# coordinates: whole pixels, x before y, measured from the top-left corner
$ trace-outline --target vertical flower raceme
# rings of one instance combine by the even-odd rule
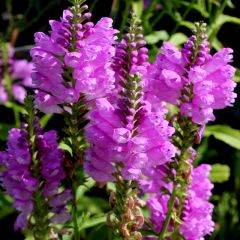
[[[191,176],[192,180],[189,189],[187,193],[188,195],[185,201],[182,219],[184,223],[180,227],[180,231],[183,236],[188,240],[201,239],[208,234],[212,233],[214,229],[214,223],[211,218],[213,209],[213,204],[209,203],[209,199],[211,195],[211,189],[213,188],[213,184],[208,179],[210,173],[211,165],[203,164],[193,169]]]
[[[56,132],[52,131],[43,134],[37,122],[37,119],[34,120],[33,116],[29,111],[28,124],[22,129],[14,129],[10,130],[8,140],[8,148],[5,152],[0,152],[0,165],[5,168],[1,175],[1,181],[3,187],[14,200],[13,207],[21,212],[15,224],[15,229],[26,229],[30,224],[36,239],[46,239],[49,229],[50,222],[55,223],[62,224],[70,219],[65,207],[67,202],[72,198],[71,194],[68,190],[60,191],[61,180],[65,177],[63,166],[63,160],[64,158],[62,150],[58,149]],[[28,101],[26,104],[30,106]]]
[[[150,103],[146,101],[144,96],[146,84],[143,77],[149,64],[147,54],[147,48],[144,47],[145,42],[141,33],[141,29],[133,19],[127,33],[116,47],[116,54],[113,67],[115,72],[115,91],[106,98],[99,99],[96,104],[96,107],[89,113],[90,123],[87,128],[86,135],[91,147],[87,150],[85,169],[96,181],[115,181],[117,186],[117,191],[112,199],[116,199],[116,203],[113,206],[113,215],[110,215],[109,223],[117,229],[118,233],[126,239],[130,237],[137,238],[141,234],[136,230],[140,229],[143,223],[143,218],[141,217],[139,201],[136,193],[132,193],[134,184],[142,177],[144,169],[154,166],[164,164],[170,160],[174,155],[176,150],[169,140],[174,131],[173,127],[169,127],[165,117],[166,112],[163,108],[157,111],[153,111]],[[114,213],[116,218],[113,217]]]
[[[165,117],[166,112],[164,108],[159,111],[153,111],[150,103],[146,101],[144,96],[145,90],[145,83],[142,78],[146,73],[147,65],[147,48],[144,47],[145,42],[142,35],[134,32],[140,27],[133,27],[124,37],[122,41],[117,46],[115,61],[114,66],[116,80],[115,91],[106,99],[99,99],[94,110],[90,114],[90,123],[86,133],[88,141],[91,145],[88,151],[86,169],[92,177],[99,181],[110,181],[114,179],[113,174],[116,169],[112,164],[122,163],[123,165],[121,174],[127,179],[136,180],[142,175],[142,170],[148,166],[152,166],[166,163],[175,154],[175,149],[168,139],[174,132],[173,127],[169,127]],[[103,169],[100,164],[106,164]],[[106,144],[110,147],[105,149]],[[103,172],[105,177],[103,180]],[[100,142],[104,143],[101,146]]]
[[[214,224],[211,218],[213,208],[212,204],[208,202],[209,198],[211,195],[211,190],[213,187],[208,178],[211,167],[205,164],[204,164],[192,169],[191,176],[191,182],[188,189],[187,193],[187,197],[182,207],[183,211],[180,222],[182,221],[180,228],[180,233],[182,237],[187,240],[198,240],[203,239],[203,237],[213,232],[214,228]],[[154,172],[153,181],[145,181],[143,185],[144,190],[149,193],[158,192],[158,193],[148,197],[148,201],[147,204],[151,212],[150,219],[154,226],[155,230],[159,233],[163,226],[164,221],[168,212],[168,207],[169,195],[158,189],[164,187],[170,191],[172,190],[172,184],[167,184],[163,181],[166,176],[166,169],[160,169]],[[171,222],[168,227],[168,231],[174,231],[174,222]],[[160,182],[159,186],[155,190],[152,186],[156,187],[156,182]],[[175,204],[178,204],[178,200],[176,198]],[[181,239],[179,235],[177,239]]]
[[[158,55],[157,59],[149,69],[150,75],[148,78],[149,82],[149,91],[155,95],[159,99],[171,103],[180,107],[181,114],[190,117],[194,123],[204,125],[209,121],[213,121],[215,118],[213,112],[214,109],[222,109],[233,104],[236,97],[236,95],[233,91],[236,85],[236,84],[233,80],[235,69],[229,64],[232,60],[232,50],[229,48],[225,48],[219,51],[212,56],[209,52],[209,44],[206,39],[207,37],[205,33],[205,25],[200,23],[198,25],[194,35],[189,38],[182,51],[179,50],[170,43],[164,43],[162,49],[162,53]],[[197,39],[196,34],[200,37]],[[162,88],[162,92],[158,90]]]
[[[232,58],[230,49],[224,49],[211,56],[209,52],[209,44],[206,39],[206,26],[202,23],[197,23],[194,31],[194,35],[188,40],[181,51],[169,43],[165,43],[162,48],[162,52],[158,57],[155,63],[149,67],[150,74],[147,77],[147,88],[156,96],[151,99],[168,102],[179,107],[179,112],[173,117],[171,122],[175,128],[175,132],[172,138],[174,144],[178,150],[174,159],[167,164],[168,168],[166,175],[159,183],[163,185],[160,188],[164,194],[166,202],[162,201],[162,197],[159,194],[159,187],[155,194],[149,197],[149,205],[152,212],[151,220],[156,224],[156,228],[160,233],[159,239],[163,239],[168,235],[179,239],[182,235],[185,239],[200,239],[213,230],[213,223],[211,219],[212,205],[207,202],[208,198],[202,198],[204,204],[199,200],[199,196],[194,191],[198,171],[193,170],[192,162],[195,156],[192,146],[199,141],[206,123],[211,120],[214,120],[213,110],[231,106],[236,96],[233,92],[235,84],[232,79],[235,69],[228,64]],[[197,238],[193,238],[190,235],[191,230],[189,224],[191,221],[195,222],[195,213],[203,220],[192,226],[192,230]],[[148,178],[154,179],[155,175],[148,171]],[[205,228],[204,221],[208,222],[210,228]],[[204,169],[209,173],[209,169],[203,167],[198,169]],[[147,185],[143,180],[143,186],[145,190]],[[193,205],[195,196],[197,204]],[[187,209],[187,205],[191,206],[191,210]],[[212,185],[208,184],[210,190]],[[156,221],[158,215],[160,220]],[[164,88],[164,92],[159,90]],[[188,160],[191,155],[191,161]],[[172,185],[168,185],[171,181]],[[170,212],[174,211],[174,215]],[[184,221],[188,222],[184,225]]]
[[[6,169],[1,173],[1,178],[2,186],[13,199],[15,200],[13,206],[22,213],[19,215],[15,224],[15,229],[25,229],[27,226],[27,218],[33,210],[34,206],[33,200],[32,200],[34,192],[38,189],[39,185],[39,180],[33,177],[33,175],[30,170],[31,162],[30,146],[27,140],[27,134],[25,131],[18,129],[11,129],[9,133],[8,140],[8,149],[4,152],[0,152],[0,165]]]
[[[116,37],[114,35],[117,31],[112,28],[112,20],[109,18],[102,18],[95,25],[88,20],[91,18],[91,13],[87,12],[88,6],[76,4],[67,10],[64,10],[63,15],[60,21],[50,20],[51,31],[49,35],[39,32],[35,33],[35,42],[36,46],[31,50],[31,54],[35,68],[33,76],[33,80],[34,86],[37,90],[36,95],[36,103],[39,109],[45,112],[62,112],[61,106],[66,103],[72,104],[78,101],[80,97],[80,93],[85,95],[88,100],[94,99],[99,97],[103,97],[113,89],[114,77],[114,73],[111,67],[111,60],[115,51],[113,45]]]
[[[32,63],[25,60],[19,60],[14,58],[14,51],[13,47],[9,44],[5,43],[0,43],[0,104],[9,100],[16,100],[22,103],[26,95],[25,87],[31,87],[32,83],[31,78],[31,74],[33,67]]]
[[[33,75],[33,83],[36,90],[36,94],[35,103],[40,110],[46,113],[63,113],[65,125],[64,130],[65,136],[64,141],[71,149],[73,154],[68,154],[66,158],[66,165],[72,166],[68,173],[74,198],[74,202],[72,208],[72,215],[74,220],[74,228],[75,240],[80,238],[79,228],[77,220],[77,188],[84,183],[85,179],[82,167],[84,159],[86,144],[84,135],[85,127],[88,122],[86,115],[89,110],[87,106],[95,104],[93,100],[104,97],[114,89],[114,72],[111,66],[113,57],[115,53],[115,49],[113,45],[116,39],[115,34],[118,32],[112,28],[112,19],[108,18],[101,18],[95,25],[89,21],[92,15],[88,11],[88,6],[83,4],[85,0],[72,0],[73,6],[64,11],[60,21],[50,20],[51,31],[49,35],[39,32],[35,34],[35,47],[31,50],[31,54],[35,67]]]

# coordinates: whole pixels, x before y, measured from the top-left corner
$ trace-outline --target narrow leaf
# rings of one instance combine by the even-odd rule
[[[215,125],[211,126],[207,126],[205,130],[205,137],[208,137],[212,135],[217,139],[224,142],[230,146],[239,150],[240,150],[240,131],[232,128],[226,125]]]
[[[228,165],[218,164],[214,164],[213,166],[212,164],[212,169],[210,173],[210,178],[211,182],[217,183],[221,183],[227,181],[228,181],[228,180],[230,176],[230,169]]]

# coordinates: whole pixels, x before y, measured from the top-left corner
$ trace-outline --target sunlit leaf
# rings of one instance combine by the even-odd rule
[[[147,43],[151,45],[151,44],[155,44],[159,42],[160,40],[162,41],[166,41],[169,37],[168,33],[166,32],[168,31],[162,30],[160,31],[155,31],[150,34],[146,36],[145,37],[145,41],[146,39]]]
[[[137,1],[133,1],[132,4],[133,11],[139,20],[141,18],[143,10],[143,0],[139,0]]]
[[[187,41],[188,37],[184,34],[180,32],[173,34],[170,39],[169,41],[174,45],[179,46]]]
[[[212,135],[217,139],[224,142],[232,147],[240,150],[240,131],[232,128],[226,125],[214,125],[212,126],[207,126],[205,130],[205,137],[208,137]]]
[[[217,183],[221,183],[227,181],[228,181],[228,180],[230,176],[230,169],[228,165],[219,164],[215,164],[211,166],[213,167],[212,168],[210,174],[210,178],[211,182]]]

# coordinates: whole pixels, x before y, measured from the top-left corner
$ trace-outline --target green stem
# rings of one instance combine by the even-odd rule
[[[165,239],[164,238],[165,233],[166,233],[169,223],[171,219],[171,215],[174,204],[175,198],[176,198],[177,188],[177,184],[179,183],[175,182],[174,184],[173,191],[169,200],[168,205],[168,209],[166,217],[160,234],[158,239],[161,240]]]
[[[21,125],[20,117],[19,112],[16,108],[13,108],[13,110],[15,122],[16,127],[19,128]]]
[[[192,0],[191,2],[183,14],[182,19],[181,17],[181,21],[177,21],[176,25],[175,26],[171,33],[169,34],[169,38],[168,40],[171,38],[174,33],[176,33],[176,32],[181,25],[182,21],[186,18],[188,14],[191,10],[192,8],[193,3],[194,5],[195,0]]]
[[[122,15],[122,20],[120,28],[120,33],[122,33],[124,29],[126,26],[126,25],[128,18],[129,12],[131,5],[131,1],[127,0],[125,2],[125,7],[124,11]]]
[[[73,183],[73,187],[72,189],[74,198],[73,202],[72,211],[72,217],[74,225],[74,240],[80,240],[80,233],[78,224],[77,203],[77,187],[78,187],[77,185]]]

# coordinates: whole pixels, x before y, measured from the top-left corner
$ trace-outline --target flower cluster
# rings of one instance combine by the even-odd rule
[[[36,105],[44,112],[53,112],[58,113],[63,111],[59,105],[66,103],[74,103],[78,101],[81,94],[86,94],[87,99],[91,100],[99,97],[103,97],[113,89],[114,73],[110,67],[112,58],[116,50],[112,45],[116,39],[114,35],[117,31],[112,28],[112,20],[108,18],[102,18],[95,25],[91,22],[87,21],[92,15],[88,12],[82,13],[88,9],[87,5],[80,6],[76,5],[64,11],[61,21],[50,20],[51,27],[50,36],[41,32],[35,33],[35,40],[36,46],[30,51],[32,56],[35,68],[33,75],[33,82],[34,86],[37,90],[36,95]]]
[[[9,44],[3,44],[2,42],[0,52],[0,103],[4,103],[12,98],[22,103],[26,95],[26,87],[31,87],[32,85],[31,74],[33,67],[32,63],[25,60],[19,60],[14,58],[14,51],[13,47]]]
[[[208,202],[213,186],[208,178],[211,169],[210,165],[203,164],[193,169],[191,175],[192,180],[187,193],[187,198],[184,204],[184,210],[182,214],[182,221],[184,222],[180,227],[180,232],[183,237],[188,240],[203,239],[204,236],[213,232],[214,228],[214,224],[211,218],[213,208],[212,204]],[[167,169],[162,167],[151,171],[149,175],[151,177],[150,180],[146,180],[142,181],[142,187],[145,192],[152,193],[158,193],[148,197],[147,203],[151,213],[150,219],[158,233],[161,231],[168,209],[167,205],[169,200],[169,195],[159,190],[164,187],[170,191],[172,191],[172,183],[167,184],[164,180],[167,175]],[[173,226],[169,225],[169,230],[173,230]],[[177,205],[177,199],[176,202]]]
[[[146,62],[148,58],[146,54],[147,50],[144,46],[145,42],[141,34],[136,35],[134,31],[139,30],[136,26],[136,29],[130,29],[129,33],[125,35],[123,39],[116,47],[116,55],[113,67],[116,80],[115,85],[117,90],[109,96],[109,100],[105,99],[97,99],[96,106],[89,116],[90,120],[86,135],[91,146],[88,150],[86,169],[91,176],[98,181],[114,181],[113,173],[117,170],[116,165],[123,164],[122,175],[127,179],[139,179],[142,174],[142,169],[160,164],[164,164],[172,158],[175,154],[175,147],[170,143],[169,138],[173,133],[174,129],[168,126],[168,122],[165,119],[166,110],[158,111],[153,111],[150,103],[144,99],[145,83],[140,77],[146,74],[146,70],[149,64]],[[108,146],[106,150],[105,146]]]
[[[205,36],[201,35],[202,43],[196,46],[196,36],[192,36],[181,51],[168,42],[163,44],[162,51],[157,57],[157,59],[149,69],[150,74],[147,78],[149,83],[148,90],[153,94],[161,101],[165,101],[180,107],[181,114],[190,117],[194,123],[204,125],[209,121],[213,121],[215,118],[213,112],[214,109],[222,109],[233,104],[236,95],[233,91],[236,85],[236,84],[232,79],[236,70],[228,63],[232,61],[232,50],[228,48],[223,49],[211,56],[208,47],[209,43],[205,40]],[[192,53],[195,51],[198,53],[196,56]]]
[[[33,211],[34,205],[32,199],[34,192],[38,189],[39,185],[39,180],[35,179],[32,174],[30,170],[31,163],[32,161],[30,151],[30,146],[27,140],[27,133],[19,129],[11,129],[9,133],[8,142],[8,149],[4,152],[0,152],[0,160],[1,166],[3,166],[7,169],[3,172],[1,172],[1,178],[2,186],[7,192],[15,201],[13,207],[22,212],[18,217],[15,224],[15,229],[19,228],[24,229],[27,227],[27,219],[28,215]]]
[[[65,205],[71,198],[71,193],[67,190],[60,193],[59,189],[61,181],[65,176],[63,165],[63,153],[57,146],[56,132],[52,131],[44,133],[38,132],[35,142],[35,146],[37,151],[37,157],[35,158],[27,131],[18,129],[11,129],[9,133],[8,142],[8,150],[0,153],[0,165],[6,169],[1,174],[1,180],[3,188],[5,188],[8,194],[15,200],[13,206],[15,208],[21,212],[16,221],[15,225],[15,229],[26,229],[29,215],[33,214],[39,202],[35,202],[36,198],[36,193],[40,192],[45,201],[49,202],[49,210],[52,214],[51,221],[55,223],[63,223],[69,219],[69,214],[66,212]]]

